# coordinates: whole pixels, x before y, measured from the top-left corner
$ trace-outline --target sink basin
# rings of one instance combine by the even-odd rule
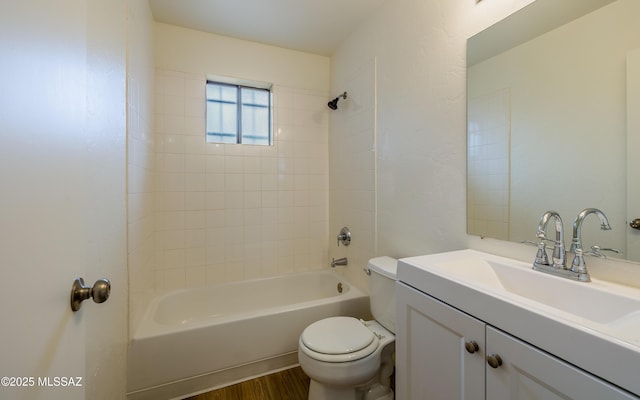
[[[515,260],[499,261],[479,252],[460,257],[460,255],[432,264],[433,268],[445,275],[451,275],[464,282],[481,286],[493,292],[503,292],[528,299],[576,316],[601,324],[620,325],[628,325],[630,319],[640,321],[640,297],[634,298],[620,295],[614,292],[615,288],[603,288],[601,284],[578,282],[532,270],[530,265]]]

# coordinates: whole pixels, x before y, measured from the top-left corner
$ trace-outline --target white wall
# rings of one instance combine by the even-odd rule
[[[388,255],[398,257],[476,246],[479,239],[466,238],[466,130],[465,61],[466,39],[530,2],[514,0],[500,2],[487,0],[477,4],[475,0],[448,2],[433,0],[399,0],[387,2],[346,40],[332,57],[331,72],[332,93],[338,93],[353,74],[373,59],[377,60],[375,85],[376,101],[377,198],[368,200],[377,202],[377,249],[371,255]],[[341,128],[333,127],[331,143],[338,147],[343,144],[337,134]],[[369,173],[352,176],[354,183],[367,178]],[[343,198],[348,203],[356,198]],[[352,265],[359,271],[362,265]]]
[[[127,84],[127,116],[128,146],[127,161],[128,185],[128,263],[130,282],[130,321],[137,321],[144,307],[143,296],[155,289],[155,175],[156,171],[155,138],[153,129],[154,115],[154,79],[153,38],[153,18],[146,0],[128,1]],[[130,333],[135,327],[135,323],[130,323]]]
[[[316,55],[208,33],[155,22],[154,38],[155,42],[155,60],[157,68],[168,70],[200,74],[213,74],[257,81],[272,82],[288,87],[323,92],[327,91],[329,82],[329,58]]]
[[[154,32],[156,65],[155,124],[158,159],[156,233],[156,289],[173,289],[241,279],[247,279],[326,267],[328,260],[328,110],[329,58],[157,23]],[[272,83],[274,96],[274,146],[206,144],[205,139],[205,84],[207,75],[223,76]]]

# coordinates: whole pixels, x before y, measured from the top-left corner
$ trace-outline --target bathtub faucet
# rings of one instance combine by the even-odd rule
[[[348,265],[348,261],[346,257],[345,257],[335,260],[337,259],[332,258],[332,260],[330,264],[331,267],[334,268],[339,265],[340,266],[344,266]]]

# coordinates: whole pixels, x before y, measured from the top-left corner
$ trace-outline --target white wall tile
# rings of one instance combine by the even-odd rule
[[[188,173],[200,173],[204,174],[206,171],[206,157],[203,153],[202,155],[189,155],[185,156],[184,171]]]
[[[274,146],[261,146],[206,144],[204,137],[204,78],[179,72],[158,70],[158,102],[154,117],[163,127],[156,130],[158,145],[158,161],[162,171],[158,176],[158,210],[156,214],[156,229],[161,240],[156,257],[162,273],[156,280],[166,288],[168,276],[176,276],[178,280],[174,286],[192,287],[207,283],[277,274],[287,271],[314,269],[326,264],[318,259],[318,254],[327,255],[328,237],[319,235],[327,232],[328,214],[325,210],[328,203],[328,126],[326,112],[326,94],[278,86],[274,88],[274,115],[280,136],[274,137]],[[261,254],[272,254],[268,261],[262,260]],[[315,255],[311,262],[303,262],[305,257],[310,258],[311,252]],[[324,224],[323,230],[315,228]],[[139,158],[145,158],[143,150]]]
[[[190,288],[203,286],[207,284],[206,275],[206,266],[193,266],[186,269],[186,279],[185,286]]]
[[[207,210],[206,203],[206,192],[188,192],[184,194],[184,210]]]

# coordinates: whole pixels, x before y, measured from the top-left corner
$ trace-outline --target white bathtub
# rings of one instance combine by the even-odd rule
[[[128,369],[128,397],[133,400],[146,399],[178,398],[297,364],[298,339],[303,329],[313,321],[331,316],[346,315],[367,318],[369,313],[369,297],[334,272],[326,270],[285,275],[277,277],[236,282],[171,292],[152,300],[130,342]],[[343,293],[337,292],[339,283]]]

